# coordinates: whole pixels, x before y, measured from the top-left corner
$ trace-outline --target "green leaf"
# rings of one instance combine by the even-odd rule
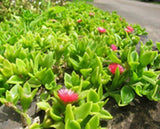
[[[54,53],[50,52],[44,57],[43,61],[42,66],[47,68],[51,68],[53,66],[54,62],[53,58],[53,54]]]
[[[90,58],[90,56],[89,55],[86,51],[83,56],[84,57],[80,57],[79,55],[79,59],[80,61],[79,66],[80,68],[84,68],[88,67],[88,62]]]
[[[132,52],[128,54],[128,58],[126,59],[128,59],[128,63],[133,71],[134,70],[135,70],[139,64],[139,57],[137,52],[136,51],[132,51]]]
[[[139,62],[130,62],[128,63],[130,67],[132,70],[136,70],[139,64]]]
[[[70,63],[72,64],[75,70],[78,70],[79,66],[79,63],[75,60],[71,58],[69,58]]]
[[[146,52],[142,54],[144,55],[140,56],[140,63],[142,67],[144,67],[153,62],[156,58],[158,56],[158,52],[156,51],[148,51]]]
[[[33,99],[36,94],[38,90],[38,88],[33,90],[31,93],[31,87],[28,85],[24,85],[23,89],[21,86],[19,87],[20,97],[20,101],[24,112],[26,112],[30,105],[33,100]]]
[[[160,96],[159,91],[160,93],[160,88],[158,84],[157,84],[154,89],[154,91],[152,95],[152,99],[155,101],[160,101]]]
[[[142,94],[145,95],[149,95],[149,97],[152,92],[154,87],[152,87],[154,86],[148,83],[143,83],[143,87]]]
[[[125,86],[121,89],[121,94],[122,104],[128,104],[134,99],[135,95],[135,94],[132,89],[132,88]]]
[[[54,122],[54,124],[49,127],[51,127],[57,129],[65,129],[65,126],[63,122],[59,121],[58,122]]]
[[[110,60],[114,63],[116,63],[120,64],[121,62],[120,58],[119,60],[118,58],[112,50],[109,55]]]
[[[75,120],[68,120],[65,126],[65,129],[81,129],[81,127],[79,123]]]
[[[31,129],[41,129],[41,127],[38,123],[34,123],[28,128]]]
[[[90,81],[83,81],[82,79],[81,84],[82,82],[82,88],[85,89],[90,85]]]
[[[41,80],[40,82],[37,78],[33,77],[29,79],[26,83],[27,83],[33,88],[37,88],[41,86]]]
[[[57,87],[55,80],[54,82],[53,80],[50,84],[46,84],[45,87],[47,90],[55,90]]]
[[[71,79],[73,87],[74,86],[79,85],[80,84],[80,80],[79,75],[76,74],[74,70],[72,73],[72,78]]]
[[[62,117],[56,114],[55,113],[53,108],[51,108],[49,112],[51,118],[56,121],[61,121],[62,119]]]
[[[89,69],[80,69],[80,71],[85,78],[88,76],[90,76],[88,75],[92,72],[92,68],[87,68]]]
[[[4,88],[0,88],[0,95],[1,97],[4,92],[5,94],[6,89]]]
[[[71,75],[70,75],[67,73],[65,73],[64,78],[64,83],[67,88],[71,88],[72,86],[71,77],[72,79]]]
[[[92,117],[87,124],[85,128],[86,129],[98,129],[99,125],[99,120],[100,122],[98,115],[96,115]]]
[[[100,119],[107,119],[105,120],[112,119],[113,118],[111,114],[106,110],[101,110],[99,115],[98,115]]]
[[[97,84],[99,82],[99,78],[100,78],[99,74],[100,70],[99,72],[99,67],[96,67],[92,73],[91,76],[91,81],[93,84]]]
[[[100,108],[99,103],[93,103],[92,106],[91,112],[99,112],[100,110]]]
[[[49,69],[45,70],[47,69],[44,69],[36,73],[38,74],[34,75],[41,81],[43,85],[48,84],[50,84],[53,80],[54,82],[54,74],[50,68]]]
[[[157,80],[157,79],[159,75],[158,73],[157,75],[155,71],[150,71],[152,70],[148,71],[144,71],[143,74],[144,75],[155,80]]]
[[[6,99],[10,102],[11,102],[15,105],[16,105],[20,97],[19,92],[19,85],[18,84],[14,86],[11,90],[6,92]],[[7,92],[8,92],[8,93],[7,94]]]
[[[44,92],[40,94],[40,100],[44,101],[42,100],[44,100],[48,101],[50,98],[50,93],[48,92]]]
[[[95,91],[91,89],[87,97],[87,102],[91,102],[95,103],[99,101],[99,96]]]
[[[16,65],[18,74],[27,74],[27,71],[25,62],[22,60],[17,58],[16,61]]]
[[[156,42],[157,47],[160,52],[160,42]]]
[[[9,77],[13,75],[13,69],[12,65],[9,61],[5,59],[3,62],[3,69],[1,69],[2,74],[7,77]]]
[[[98,89],[98,93],[99,99],[101,99],[103,95],[103,88],[101,84]]]
[[[140,79],[136,73],[134,71],[133,74],[131,77],[132,81],[136,82]]]
[[[90,113],[91,112],[92,104],[91,102],[86,102],[88,103],[85,103],[74,109],[76,110],[73,111],[76,119],[78,120],[78,119],[82,120],[86,118]]]
[[[104,70],[101,75],[102,75],[100,79],[100,84],[104,85],[107,84],[110,80],[111,82],[111,77],[112,76],[108,75]]]
[[[137,95],[141,96],[142,98],[143,94],[142,96],[142,91],[143,83],[139,82],[136,83],[131,85],[130,85],[135,91]]]
[[[38,102],[37,105],[39,108],[45,111],[50,108],[52,107],[46,102],[44,101],[40,102]]]
[[[7,82],[7,83],[12,84],[22,84],[23,82],[23,81],[20,77],[16,75],[12,75]]]
[[[152,85],[156,85],[156,81],[153,79],[144,75],[142,77],[143,81],[144,80],[152,84]]]
[[[101,62],[100,57],[96,56],[96,61],[95,59],[96,63],[95,63],[97,67],[98,65],[101,73],[103,68],[102,61]]]
[[[139,57],[137,52],[136,51],[132,51],[132,52],[128,54],[128,62],[138,62],[139,61]]]
[[[115,75],[112,81],[112,84],[110,90],[116,90],[114,89],[118,88],[119,85],[120,73],[118,66],[116,69]]]
[[[0,82],[5,80],[5,78],[1,73],[0,76]]]
[[[8,91],[6,91],[6,99],[8,102],[12,102],[13,100],[11,93]]]
[[[135,91],[137,94],[138,95],[141,97],[144,96],[140,93],[142,93],[142,88],[139,84],[137,87],[136,85]]]
[[[51,69],[48,69],[45,74],[42,80],[42,83],[45,84],[50,84],[53,80],[54,82],[54,75]]]
[[[67,121],[74,120],[74,115],[72,110],[72,106],[73,105],[69,104],[66,106],[65,117],[65,123],[67,123]]]
[[[60,13],[65,11],[67,9],[64,7],[60,6],[56,6],[54,7],[49,9],[49,12],[52,12],[54,14]]]

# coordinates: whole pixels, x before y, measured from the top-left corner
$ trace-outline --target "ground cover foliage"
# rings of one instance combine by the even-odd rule
[[[136,46],[139,42],[139,35],[144,35],[148,33],[138,25],[130,25],[122,18],[114,12],[110,13],[101,10],[83,2],[78,2],[68,3],[63,6],[50,6],[38,13],[31,10],[23,9],[20,15],[11,15],[10,20],[5,19],[0,24],[0,85],[0,102],[13,109],[21,115],[23,119],[22,122],[25,127],[31,129],[51,128],[62,129],[96,129],[105,128],[100,125],[100,119],[112,119],[111,114],[102,107],[107,103],[109,97],[113,97],[119,106],[125,106],[134,100],[135,96],[146,97],[150,100],[160,101],[160,82],[159,78],[160,72],[160,43],[156,43],[157,47],[157,52],[152,49],[153,44],[151,40],[145,43],[141,43],[140,50],[136,51]],[[38,111],[44,110],[43,118],[36,122],[33,122],[31,117],[26,113],[33,100],[37,101]],[[21,105],[20,109],[17,105]]]

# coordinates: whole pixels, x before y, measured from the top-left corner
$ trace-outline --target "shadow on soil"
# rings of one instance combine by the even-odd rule
[[[146,98],[136,98],[130,105],[123,107],[118,107],[118,106],[113,99],[110,99],[110,100],[105,107],[113,116],[113,119],[108,121],[107,124],[103,121],[101,124],[106,127],[106,126],[110,129],[121,129],[119,128],[126,129],[160,129],[160,115],[159,117],[160,111],[160,103],[156,102],[150,101]]]
[[[0,112],[0,122],[3,122],[8,120],[9,119],[13,121],[19,122],[20,120],[20,115],[17,113],[12,109],[8,107],[2,106],[4,107],[1,107],[2,110]]]

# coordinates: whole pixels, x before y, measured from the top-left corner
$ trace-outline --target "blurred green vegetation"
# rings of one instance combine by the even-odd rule
[[[5,20],[6,18],[7,20],[11,18],[13,14],[14,15],[21,16],[24,9],[25,10],[29,10],[36,13],[40,13],[40,15],[43,11],[52,6],[59,5],[64,5],[66,2],[71,1],[69,2],[80,1],[87,1],[91,2],[94,0],[0,0],[0,22]]]

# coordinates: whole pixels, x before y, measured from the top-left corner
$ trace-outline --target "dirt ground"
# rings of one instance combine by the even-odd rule
[[[111,98],[105,106],[104,108],[106,109],[112,114],[113,118],[112,120],[102,121],[101,120],[101,125],[107,129],[160,129],[160,102],[149,101],[148,99],[144,97],[142,98],[137,97],[132,103],[127,106],[123,107],[119,107],[115,101]],[[23,129],[21,124],[21,120],[20,115],[15,112],[11,109],[7,107],[1,106],[0,109],[0,129]],[[29,110],[29,112],[30,116],[34,116],[36,107],[35,104],[35,102],[33,102],[31,107]]]
[[[123,107],[118,107],[114,100],[111,99],[106,105],[105,108],[113,115],[113,119],[106,122],[102,122],[103,125],[109,129],[160,129],[160,103],[156,102],[150,101],[146,98],[136,98],[130,105]]]

